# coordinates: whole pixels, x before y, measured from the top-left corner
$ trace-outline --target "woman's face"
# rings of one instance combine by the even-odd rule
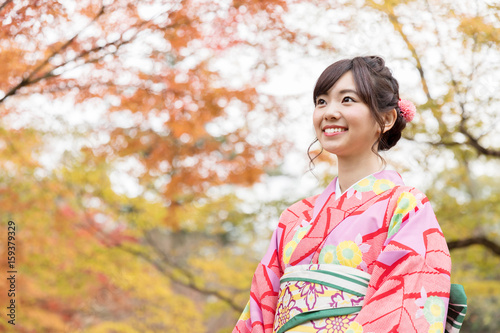
[[[372,146],[376,142],[380,132],[380,128],[370,111],[369,107],[362,101],[357,92],[352,72],[348,71],[339,78],[339,79],[326,94],[318,96],[316,100],[316,105],[313,116],[313,123],[317,137],[323,148],[327,151],[336,155],[340,158],[345,157],[350,157],[358,155],[372,154]]]

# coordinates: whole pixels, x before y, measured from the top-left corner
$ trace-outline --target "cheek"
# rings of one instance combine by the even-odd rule
[[[380,127],[376,122],[374,125],[369,128],[367,128],[367,139],[371,140],[370,141],[374,140],[376,141],[380,136],[382,132],[381,131]]]
[[[379,125],[368,110],[365,111],[365,116],[356,118],[356,122],[359,124],[364,124],[365,131],[368,136],[374,136],[378,137],[381,133],[381,130]]]
[[[372,125],[377,136],[377,137],[381,135],[382,131],[381,127],[380,127],[379,123],[377,123],[374,119],[373,125]]]
[[[320,126],[319,125],[321,121],[321,116],[319,112],[315,111],[313,113],[313,123],[314,127]]]
[[[321,134],[320,125],[321,127],[321,116],[318,117],[318,113],[316,112],[313,113],[312,122],[313,128],[314,132],[313,132],[317,138],[319,138]]]

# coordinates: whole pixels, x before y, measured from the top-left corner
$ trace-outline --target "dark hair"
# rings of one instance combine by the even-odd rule
[[[352,71],[356,89],[360,98],[369,108],[376,121],[380,125],[381,133],[373,148],[374,152],[378,155],[378,152],[374,150],[378,143],[378,151],[384,151],[389,149],[395,145],[401,137],[401,132],[406,126],[406,122],[402,115],[398,106],[399,96],[399,85],[396,79],[392,75],[390,69],[385,66],[385,62],[380,56],[368,56],[364,57],[358,57],[337,61],[325,69],[318,79],[314,91],[313,96],[315,105],[318,96],[328,93],[329,89],[333,86],[342,75],[349,71]],[[398,115],[393,127],[384,133],[384,124],[383,114],[392,110],[396,109]]]

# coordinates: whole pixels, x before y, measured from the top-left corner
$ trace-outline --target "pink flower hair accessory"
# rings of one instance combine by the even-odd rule
[[[416,113],[416,107],[411,101],[402,99],[404,100],[399,99],[398,106],[400,110],[402,116],[405,120],[407,122],[411,122],[413,119]]]

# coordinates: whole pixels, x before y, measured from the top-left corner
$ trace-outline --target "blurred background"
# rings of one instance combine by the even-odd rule
[[[0,241],[0,332],[230,332],[247,301],[254,268],[264,253],[281,211],[293,202],[318,193],[336,174],[335,160],[323,153],[310,173],[306,151],[314,136],[312,125],[312,92],[316,78],[327,65],[344,57],[381,54],[400,82],[401,97],[414,101],[419,111],[398,145],[384,156],[390,167],[400,172],[407,183],[427,193],[446,237],[453,259],[452,282],[464,284],[470,304],[462,332],[499,332],[500,282],[500,60],[500,6],[497,1],[443,0],[329,0],[114,0],[1,0],[0,5]],[[7,224],[10,219],[16,223],[16,326],[8,325]]]

